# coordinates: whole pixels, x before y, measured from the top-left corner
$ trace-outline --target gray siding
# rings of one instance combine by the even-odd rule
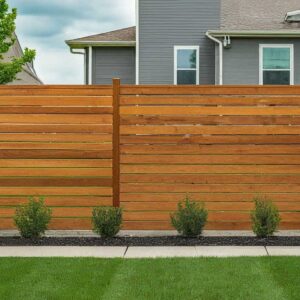
[[[294,44],[294,60],[295,80],[295,84],[300,84],[300,40],[294,39],[232,39],[232,49],[224,49],[224,72],[223,74],[224,84],[231,85],[238,84],[259,84],[259,44]]]
[[[120,78],[123,84],[135,84],[135,48],[131,47],[97,47],[93,49],[93,74],[92,78],[93,84],[112,84],[112,78],[116,77]]]
[[[139,27],[140,45],[139,54],[140,84],[174,84],[174,46],[187,45],[200,45],[200,84],[215,84],[215,44],[205,36],[206,30],[220,29],[220,0],[139,0]]]

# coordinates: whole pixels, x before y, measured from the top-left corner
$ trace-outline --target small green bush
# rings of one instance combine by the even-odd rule
[[[39,238],[43,234],[44,234],[48,227],[49,221],[50,223],[52,213],[51,209],[46,207],[44,203],[44,198],[40,196],[39,200],[34,197],[30,197],[28,203],[24,205],[20,205],[16,210],[16,215],[15,213],[14,221],[22,237],[27,238]]]
[[[205,209],[203,203],[201,206],[199,203],[193,202],[187,195],[185,201],[178,203],[178,209],[175,213],[171,214],[171,222],[174,228],[181,234],[188,237],[195,237],[200,236],[202,232],[205,225],[207,221],[208,213]]]
[[[259,195],[254,198],[255,205],[255,209],[251,212],[252,226],[253,230],[257,237],[263,238],[271,236],[275,233],[278,227],[280,222],[280,218],[278,210],[276,206],[265,196],[263,195]]]
[[[94,232],[98,234],[102,237],[113,237],[117,235],[120,230],[122,222],[122,210],[121,208],[109,207],[98,207],[93,209],[92,218],[93,228]]]

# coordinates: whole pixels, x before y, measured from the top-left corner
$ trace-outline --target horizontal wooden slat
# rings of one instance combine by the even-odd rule
[[[278,145],[275,147],[272,145],[175,145],[171,146],[167,145],[121,145],[121,154],[148,154],[152,155],[157,154],[180,154],[184,153],[185,155],[194,154],[222,154],[220,155],[229,154],[245,154],[249,155],[264,154],[279,154],[286,155],[291,154],[298,155],[300,152],[300,145]]]
[[[177,125],[232,125],[300,125],[300,116],[203,116],[197,115],[175,116],[160,116],[162,115],[150,116],[146,115],[140,116],[131,116],[123,116],[121,119],[121,124],[124,125]]]
[[[270,96],[251,95],[251,96],[244,95],[230,96],[218,96],[196,95],[189,95],[181,96],[175,95],[171,96],[165,95],[138,95],[140,96],[132,95],[127,96],[123,94],[120,99],[121,105],[213,105],[234,106],[238,105],[240,106],[263,105],[273,105],[294,106],[300,105],[300,98],[298,95],[292,96],[278,96],[274,95],[270,97]]]
[[[177,126],[179,125],[172,126],[168,125],[150,126],[138,126],[123,125],[121,128],[121,134],[161,134],[218,134],[229,135],[242,134],[249,135],[253,134],[262,135],[269,135],[292,134],[299,134],[300,130],[300,126],[284,126],[280,125],[272,126],[273,125],[267,126],[230,126],[226,125],[222,126]]]
[[[50,106],[52,107],[44,106],[1,106],[0,104],[0,114],[43,114],[52,115],[52,114],[56,115],[69,114],[103,114],[107,115],[112,114],[112,107],[104,106],[103,107],[99,106],[90,106],[84,107],[78,106]],[[50,99],[50,104],[45,103],[45,105],[53,105]],[[1,102],[1,95],[0,100]],[[108,102],[103,102],[106,103]]]
[[[0,176],[27,176],[31,177],[36,176],[112,176],[112,169],[110,168],[55,168],[0,168]]]
[[[74,170],[74,176],[78,177],[37,177],[39,178],[33,177],[26,177],[20,177],[6,178],[0,177],[0,186],[7,187],[23,187],[21,186],[27,187],[31,186],[36,187],[65,187],[82,186],[89,187],[87,186],[95,187],[99,186],[106,187],[112,187],[112,177],[101,177],[100,176],[104,176],[102,171],[98,173],[100,177],[81,177],[77,176],[77,173],[82,173]],[[107,173],[113,173],[111,171]]]
[[[0,124],[0,133],[102,133],[100,134],[107,133],[112,133],[112,125],[101,125],[79,124],[71,124],[67,125],[63,124],[42,124],[44,125],[38,124]]]
[[[158,193],[187,193],[191,192],[196,193],[231,193],[235,192],[242,193],[276,193],[274,192],[283,193],[300,193],[300,184],[235,184],[128,184],[126,183],[121,186],[121,192],[126,193],[150,193],[154,191]]]
[[[300,165],[300,155],[147,155],[129,154],[127,155],[122,155],[121,160],[121,164],[163,164],[168,165],[173,164],[192,165],[203,164],[210,165],[208,164],[224,165],[237,164],[241,165],[245,164],[250,165],[261,165],[265,164],[276,165],[282,165],[287,164]]]
[[[112,115],[90,114],[75,115],[73,114],[21,114],[23,115],[17,114],[0,114],[0,124],[5,123],[9,123],[16,124],[20,123],[25,124],[47,124],[45,125],[54,124],[108,124],[112,124]]]
[[[28,106],[49,107],[84,107],[88,106],[95,107],[108,106],[112,106],[112,97],[110,96],[61,96],[63,95],[51,96],[17,96],[13,95],[9,96],[0,96],[0,106],[12,106],[12,102],[14,107],[19,106],[23,106],[30,107]]]
[[[270,106],[262,107],[242,107],[238,106],[232,107],[210,107],[188,106],[129,106],[127,107],[121,107],[120,111],[121,115],[212,115],[247,116],[258,115],[262,116],[269,115],[289,115],[291,116],[300,114],[300,107],[274,107]]]
[[[65,150],[0,150],[0,159],[6,159],[4,158],[11,159],[49,159],[80,159],[84,158],[89,159],[95,159],[112,158],[112,151],[110,150],[69,150]]]
[[[300,86],[276,86],[272,85],[268,86],[242,86],[244,85],[236,86],[225,85],[223,86],[207,86],[203,85],[199,86],[192,85],[194,86],[154,85],[145,85],[135,86],[131,85],[125,86],[127,85],[121,87],[121,95],[221,95],[277,95],[300,95]]]
[[[37,168],[76,168],[95,168],[112,167],[112,159],[0,159],[0,168],[28,167]]]
[[[165,211],[172,212],[177,210],[178,202],[157,202],[153,203],[149,202],[129,202],[127,203],[122,203],[123,209],[129,211]],[[215,202],[217,203],[210,202],[207,203],[203,203],[205,207],[208,211],[249,211],[254,209],[254,202]],[[274,202],[274,203],[280,211],[300,211],[300,202]]]
[[[126,135],[122,135],[120,139],[122,144],[258,144],[300,144],[300,135],[230,135],[212,135],[214,136],[206,135],[134,135],[130,136]]]
[[[183,174],[177,173],[175,174],[125,174],[121,175],[121,182],[124,183],[179,183],[177,184],[183,183],[194,184],[198,183],[203,184],[227,184],[225,183],[234,184],[272,184],[276,183],[280,184],[287,183],[300,183],[300,174],[266,175],[268,174],[256,174],[252,175],[246,174],[241,175],[239,174],[197,174]]]
[[[13,150],[16,149],[20,150],[25,149],[33,149],[31,150],[40,149],[45,149],[60,150],[64,149],[69,150],[100,150],[98,151],[107,150],[112,150],[112,144],[110,143],[100,143],[96,144],[92,143],[55,143],[56,144],[50,143],[24,143],[26,142],[20,143],[0,143],[0,151],[4,149],[4,150],[11,149]]]
[[[94,134],[88,133],[84,134],[80,133],[71,134],[57,133],[29,133],[31,134],[25,133],[12,133],[8,134],[2,133],[0,135],[0,142],[53,142],[51,143],[58,142],[62,142],[67,143],[65,142],[80,143],[103,143],[112,142],[112,134]]]
[[[89,188],[83,187],[43,187],[0,187],[0,195],[11,196],[28,196],[37,195],[46,196],[51,195],[72,196],[70,195],[78,196],[82,195],[83,196],[101,196],[99,195],[108,196],[112,196],[112,189],[109,187],[87,187]]]
[[[52,86],[46,87],[47,88],[40,86],[39,88],[35,88],[32,86],[23,86],[23,88],[14,89],[10,88],[0,88],[0,95],[5,96],[24,96],[22,95],[31,96],[41,96],[45,95],[58,96],[72,95],[76,94],[78,96],[112,96],[112,88],[108,86],[106,87],[92,88],[88,87],[75,89],[73,86],[67,86],[56,88]]]
[[[85,207],[108,206],[112,206],[112,197],[108,197],[90,196],[86,197],[86,196],[49,196],[44,199],[46,205],[52,207],[52,206],[61,207]],[[28,197],[0,197],[0,206],[19,206],[17,205],[28,203]]]
[[[154,192],[153,190],[148,193],[137,192],[139,193],[121,193],[121,202],[161,202],[163,201],[170,202],[176,201],[176,202],[185,200],[186,195],[186,191],[179,193],[168,193],[166,194]],[[245,202],[253,201],[254,197],[257,194],[254,192],[250,192],[246,193],[242,192],[234,193],[233,191],[228,193],[206,193],[190,192],[189,194],[194,201],[217,202]],[[274,201],[299,202],[300,193],[280,193],[272,192],[270,193],[266,193],[267,196]]]
[[[123,165],[121,168],[121,173],[126,174],[212,174],[232,174],[236,173],[241,174],[296,174],[300,175],[300,165],[265,165],[255,166],[243,165],[225,165],[227,166],[219,165],[157,165]]]

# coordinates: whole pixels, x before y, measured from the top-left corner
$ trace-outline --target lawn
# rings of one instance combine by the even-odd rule
[[[113,259],[65,259],[61,258],[45,259],[34,259],[6,258],[0,259],[0,299],[23,299],[40,299],[70,299],[74,300],[81,299],[143,300],[174,299],[233,300],[237,299],[250,300],[275,300],[300,299],[300,258],[232,258],[224,259],[210,258],[188,259],[129,260]]]

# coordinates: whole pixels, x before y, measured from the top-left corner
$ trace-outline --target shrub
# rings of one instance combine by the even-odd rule
[[[34,197],[30,197],[28,203],[24,205],[20,205],[16,210],[16,213],[14,219],[16,225],[22,237],[27,238],[39,238],[43,234],[44,234],[48,227],[48,225],[51,219],[51,213],[52,213],[51,209],[46,207],[44,203],[44,198],[40,196],[39,200]]]
[[[96,233],[103,237],[113,237],[117,235],[120,230],[122,222],[122,210],[121,208],[109,207],[97,207],[99,208],[94,208],[92,216],[93,229],[95,233]]]
[[[252,226],[253,230],[257,237],[263,238],[265,237],[272,236],[278,227],[280,222],[280,218],[278,210],[276,206],[267,197],[262,195],[259,195],[254,198],[255,206],[255,210],[251,212]]]
[[[188,237],[196,237],[201,235],[203,229],[207,221],[208,213],[205,209],[203,204],[193,202],[187,195],[185,201],[178,203],[178,210],[173,214],[171,214],[171,222],[174,228],[181,234]]]

